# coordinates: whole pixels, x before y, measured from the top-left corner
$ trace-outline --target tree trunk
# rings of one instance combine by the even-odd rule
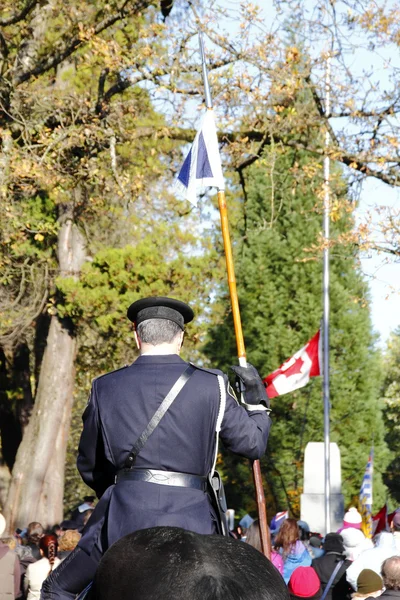
[[[62,419],[58,433],[53,454],[47,471],[40,501],[40,503],[46,506],[46,513],[49,523],[53,524],[60,523],[63,519],[63,503],[64,495],[65,465],[66,459],[68,438],[70,430],[71,418],[73,402],[73,394],[71,393],[65,404]]]
[[[71,415],[74,379],[74,362],[76,350],[76,341],[72,329],[72,323],[68,320],[52,316],[42,361],[33,411],[17,453],[4,514],[10,532],[16,527],[26,527],[30,521],[39,521],[45,526],[51,525],[62,518],[62,505],[66,446]],[[73,221],[73,203],[60,206],[60,226],[58,252],[60,275],[64,277],[77,277],[86,257],[84,238]]]

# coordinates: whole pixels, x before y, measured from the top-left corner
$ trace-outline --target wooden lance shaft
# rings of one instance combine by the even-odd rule
[[[221,221],[221,225],[226,261],[228,282],[230,294],[234,324],[239,362],[240,366],[246,366],[246,355],[238,300],[231,244],[225,195],[224,190],[218,190],[218,201]],[[252,462],[253,477],[256,493],[262,550],[265,556],[270,560],[271,554],[271,544],[269,530],[267,524],[267,517],[265,497],[259,459]]]

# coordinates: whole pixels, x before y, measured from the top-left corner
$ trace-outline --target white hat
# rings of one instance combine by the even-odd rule
[[[364,550],[369,549],[374,547],[372,541],[365,537],[362,531],[353,528],[342,529],[341,534],[343,542],[345,549],[346,557],[353,561],[357,559]]]
[[[355,507],[352,507],[345,513],[343,521],[346,523],[351,524],[358,524],[362,523],[362,517],[361,515]]]
[[[0,536],[2,536],[6,528],[6,521],[3,515],[0,512]]]

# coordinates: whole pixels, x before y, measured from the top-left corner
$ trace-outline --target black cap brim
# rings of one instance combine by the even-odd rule
[[[154,318],[166,319],[174,321],[183,329],[183,325],[193,320],[194,314],[190,306],[183,302],[172,298],[164,297],[150,297],[138,300],[130,305],[127,312],[128,319],[136,324]]]

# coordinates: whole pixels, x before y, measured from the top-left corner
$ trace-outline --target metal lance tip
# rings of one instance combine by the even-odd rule
[[[203,35],[201,31],[199,31],[199,43],[201,58],[203,79],[205,95],[205,101],[207,109],[212,109],[212,101],[211,96],[208,79],[208,74],[206,65],[205,54],[204,48]]]

